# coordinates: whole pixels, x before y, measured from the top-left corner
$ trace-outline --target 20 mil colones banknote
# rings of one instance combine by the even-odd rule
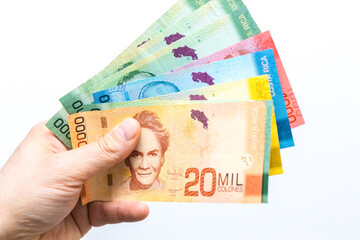
[[[122,163],[88,180],[83,188],[82,199],[83,204],[97,200],[109,201],[126,200],[185,202],[216,202],[239,203],[256,203],[267,202],[271,125],[272,101],[233,102],[219,103],[198,101],[177,102],[169,101],[168,105],[146,106],[136,106],[102,111],[84,112],[69,116],[70,129],[74,148],[96,141],[127,117],[132,117],[139,121],[141,128],[141,135],[139,143],[132,154]]]

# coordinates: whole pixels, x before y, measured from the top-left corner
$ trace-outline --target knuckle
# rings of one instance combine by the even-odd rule
[[[51,132],[46,126],[46,122],[42,122],[38,123],[31,128],[28,134],[28,135],[33,137],[38,136],[47,136],[52,133]]]
[[[90,224],[95,227],[99,227],[105,225],[107,222],[107,218],[103,208],[103,204],[102,203],[94,202],[89,204],[89,216]]]
[[[117,157],[121,154],[121,150],[123,145],[123,143],[116,142],[106,136],[105,136],[98,141],[98,145],[99,151],[109,159],[113,159]]]
[[[46,128],[44,122],[41,122],[33,126],[30,130],[29,134],[38,134],[40,132],[44,131],[44,128]]]

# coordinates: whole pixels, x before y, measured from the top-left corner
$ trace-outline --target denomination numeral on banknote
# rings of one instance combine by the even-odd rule
[[[78,147],[80,147],[87,144],[87,138],[85,125],[85,121],[84,117],[80,117],[82,116],[75,118],[74,120],[75,126],[76,124],[75,130],[76,134],[76,138],[79,142],[78,143]]]
[[[189,178],[191,173],[195,174],[195,178],[193,181],[189,182],[186,183],[185,188],[184,195],[187,196],[198,196],[199,191],[190,191],[189,188],[198,185],[198,184],[200,180],[200,192],[202,196],[206,197],[210,197],[214,195],[216,188],[216,173],[215,169],[211,168],[206,168],[201,171],[201,176],[199,173],[199,169],[197,168],[188,168],[185,174],[185,178]],[[211,190],[206,192],[204,188],[205,184],[205,175],[208,174],[208,173],[212,175],[212,179]]]
[[[110,101],[110,96],[108,95],[104,95],[99,98],[100,103],[105,103]]]
[[[77,113],[81,111],[83,111],[82,105],[83,107],[83,102],[80,100],[78,100],[76,101],[72,104],[72,106],[75,110]]]
[[[290,95],[288,95],[284,93],[284,99],[286,107],[287,112],[289,117],[289,120],[290,124],[294,124],[298,121],[297,116],[298,116],[301,118],[300,122],[303,122],[302,115],[300,110],[296,101],[294,94]],[[298,109],[294,109],[295,108],[296,108]],[[294,111],[296,110],[296,112]],[[295,102],[294,100],[295,99]]]
[[[184,196],[199,196],[199,191],[202,196],[207,197],[212,197],[215,193],[217,188],[217,192],[243,192],[243,184],[239,182],[239,174],[229,173],[223,174],[219,173],[217,179],[217,174],[215,168],[205,168],[201,171],[197,168],[188,168],[185,173],[185,179],[191,178],[194,173],[195,178],[189,182],[185,183]],[[205,190],[205,186],[209,186],[210,184],[205,184],[205,175],[211,176],[211,189],[212,190]],[[242,157],[242,161],[247,163],[245,164],[249,166],[248,160],[252,161],[252,157],[250,156],[248,157]],[[190,188],[198,185],[200,182],[199,190],[190,190]]]
[[[69,125],[66,123],[65,122],[63,119],[59,118],[53,123],[55,124],[53,124],[55,128],[59,129],[59,131],[63,134],[70,140],[71,138],[69,129]]]

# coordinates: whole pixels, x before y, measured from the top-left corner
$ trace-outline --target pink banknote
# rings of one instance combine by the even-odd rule
[[[175,71],[181,70],[198,66],[218,61],[264,50],[269,49],[273,49],[277,68],[282,89],[286,106],[291,128],[294,128],[299,126],[305,124],[303,117],[286,73],[276,48],[273,40],[269,31],[267,31],[240,42],[236,44],[217,52],[174,70]]]

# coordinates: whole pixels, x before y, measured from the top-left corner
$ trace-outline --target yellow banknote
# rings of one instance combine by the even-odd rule
[[[139,143],[132,154],[122,163],[90,179],[85,183],[82,198],[82,204],[97,200],[109,201],[126,200],[181,202],[215,202],[238,203],[256,203],[267,202],[267,192],[270,149],[272,101],[227,102],[225,103],[209,101],[205,102],[177,102],[173,105],[142,106],[126,107],[102,111],[84,112],[69,116],[69,121],[72,143],[74,148],[96,141],[127,117],[132,117],[138,120],[141,126],[141,135]]]
[[[241,100],[271,100],[271,96],[268,78],[267,75],[263,75],[242,80],[234,81],[226,83],[213,85],[206,87],[198,88],[171,94],[157,96],[147,99],[162,100]],[[273,112],[272,121],[271,145],[270,168],[269,174],[272,175],[282,174],[283,172],[278,134],[274,110]]]

